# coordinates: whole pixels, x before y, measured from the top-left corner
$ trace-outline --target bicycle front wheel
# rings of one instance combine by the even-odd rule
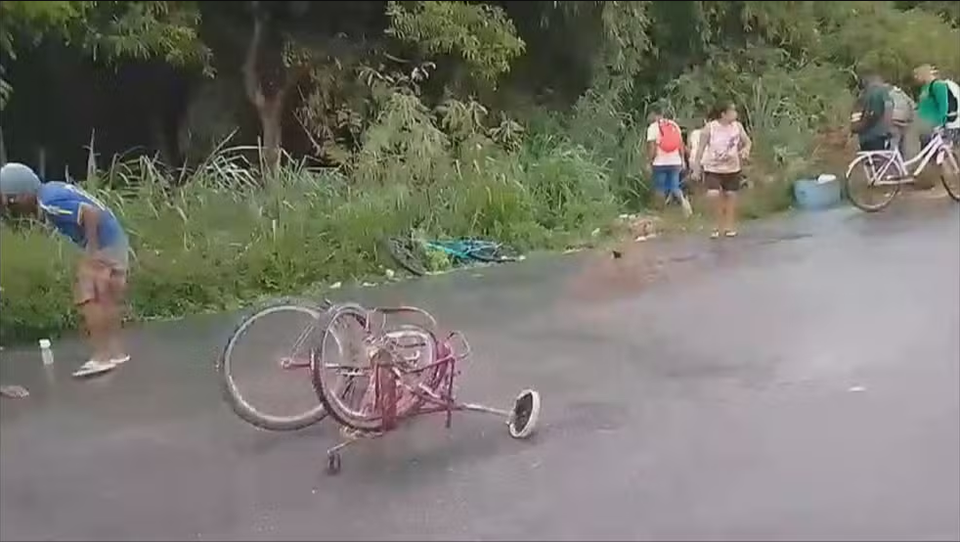
[[[378,368],[374,362],[373,351],[367,327],[367,312],[361,307],[350,304],[334,306],[326,316],[321,340],[311,353],[311,370],[314,389],[326,409],[340,425],[359,431],[372,432],[380,430],[384,424],[380,410],[381,394],[378,384],[379,380],[387,381],[387,374],[376,375]]]
[[[945,148],[941,168],[941,180],[949,196],[955,201],[960,202],[960,153],[954,148]]]
[[[844,189],[849,200],[858,208],[867,212],[874,212],[884,209],[896,198],[902,187],[901,182],[889,182],[895,179],[899,180],[905,178],[906,174],[898,162],[894,162],[885,170],[883,180],[879,176],[878,171],[883,169],[881,165],[890,159],[871,155],[860,155],[848,167],[844,181]],[[887,181],[884,185],[876,183]]]
[[[243,318],[232,333],[222,351],[217,365],[221,387],[225,399],[237,415],[246,422],[263,429],[277,431],[297,430],[317,423],[326,416],[326,411],[313,392],[309,372],[309,354],[311,346],[318,343],[322,332],[320,319],[326,308],[310,301],[280,300],[267,305]]]
[[[478,261],[488,263],[499,263],[517,261],[519,258],[516,251],[505,245],[493,243],[486,243],[475,248],[468,253],[470,257]]]

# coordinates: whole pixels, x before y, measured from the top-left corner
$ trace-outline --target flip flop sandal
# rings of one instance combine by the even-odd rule
[[[25,398],[29,396],[29,393],[27,389],[21,386],[17,385],[4,385],[0,387],[0,396],[13,399]]]
[[[735,237],[739,234],[738,233],[737,231],[726,231],[725,234],[726,237],[731,238]]]
[[[107,361],[90,360],[84,364],[72,374],[73,377],[80,378],[102,374],[108,372],[116,367],[114,363]]]
[[[120,365],[130,360],[131,356],[131,355],[127,354],[126,355],[116,358],[111,359],[110,362],[114,365]]]
[[[715,230],[711,233],[710,238],[713,239],[718,239],[720,236],[720,232],[719,230]]]

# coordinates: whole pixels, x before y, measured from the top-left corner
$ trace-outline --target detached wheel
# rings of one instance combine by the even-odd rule
[[[475,260],[486,263],[501,263],[519,261],[519,255],[517,251],[510,247],[505,245],[491,245],[469,253],[470,257]]]
[[[533,390],[528,389],[521,392],[515,401],[511,417],[508,423],[509,430],[511,437],[518,439],[523,439],[527,438],[534,433],[538,421],[541,404],[539,393]]]
[[[428,272],[424,264],[425,256],[422,246],[413,239],[405,238],[390,237],[383,240],[384,247],[396,263],[401,267],[415,276],[423,276]]]

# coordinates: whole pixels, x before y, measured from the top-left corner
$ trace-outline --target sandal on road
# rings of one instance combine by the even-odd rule
[[[4,385],[0,387],[0,396],[7,398],[15,399],[24,398],[29,396],[29,391],[25,387],[17,385]]]
[[[126,354],[116,358],[112,358],[109,362],[116,366],[120,365],[130,360],[131,356],[130,354]]]
[[[116,364],[110,361],[89,360],[71,375],[76,378],[80,378],[97,375],[108,372],[116,367]]]
[[[725,232],[725,237],[732,238],[737,236],[738,232],[735,230],[730,230]]]

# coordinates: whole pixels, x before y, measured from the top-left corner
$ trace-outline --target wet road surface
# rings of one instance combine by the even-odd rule
[[[0,539],[19,539],[339,539],[831,539],[960,539],[960,212],[955,205],[937,202],[917,207],[904,205],[870,217],[845,209],[752,226],[737,239],[710,242],[695,238],[639,244],[621,261],[584,253],[534,258],[522,264],[475,270],[356,292],[362,303],[416,303],[434,312],[443,326],[463,329],[476,353],[461,382],[462,397],[506,406],[521,387],[539,388],[544,400],[540,432],[531,441],[513,441],[497,418],[461,414],[448,432],[439,417],[423,418],[380,440],[362,443],[346,451],[341,475],[326,477],[324,450],[339,438],[331,419],[298,433],[265,433],[244,425],[221,401],[212,362],[236,318],[205,316],[131,330],[134,359],[113,375],[81,383],[68,378],[82,355],[73,340],[57,341],[55,369],[45,373],[35,348],[5,350],[0,378],[30,386],[31,398],[4,402],[0,416]]]

